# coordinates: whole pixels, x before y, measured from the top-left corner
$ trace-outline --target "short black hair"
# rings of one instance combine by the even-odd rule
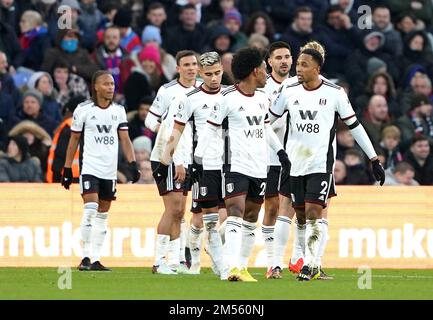
[[[113,10],[117,10],[121,7],[120,6],[116,1],[112,0],[107,0],[109,1],[105,1],[101,2],[98,6],[98,9],[104,14],[108,13]]]
[[[415,145],[417,142],[422,141],[429,141],[427,137],[427,136],[420,134],[419,135],[415,135],[412,139],[411,144],[411,146]]]
[[[344,13],[344,9],[339,5],[338,4],[334,5],[331,5],[328,9],[326,15],[329,15],[330,13],[339,12]]]
[[[233,59],[231,65],[233,74],[236,80],[242,80],[248,77],[254,69],[260,66],[263,62],[263,57],[260,50],[256,48],[252,48],[246,47],[248,48],[243,48],[239,50],[234,54]]]
[[[180,12],[178,13],[182,13],[185,10],[189,9],[193,9],[193,10],[197,11],[197,7],[196,9],[195,5],[191,4],[187,4],[185,5],[184,5],[180,7]]]
[[[268,51],[268,58],[273,52],[274,51],[278,49],[285,48],[287,48],[291,53],[291,48],[289,44],[287,42],[281,41],[277,41],[272,43],[271,44]]]
[[[310,55],[313,59],[313,60],[317,62],[320,67],[322,68],[323,64],[324,63],[323,58],[319,51],[318,51],[314,49],[309,49],[311,48],[303,50],[300,54],[306,54]]]
[[[165,7],[162,3],[158,2],[153,2],[150,4],[149,5],[147,9],[147,13],[148,13],[153,10],[160,9],[164,9],[165,11]]]

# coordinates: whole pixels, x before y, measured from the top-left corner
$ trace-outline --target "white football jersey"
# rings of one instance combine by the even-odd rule
[[[271,100],[271,104],[278,94],[279,89],[282,83],[273,78],[270,73],[267,78],[266,86],[263,90],[267,93]],[[284,138],[286,130],[286,123],[287,119],[286,115],[285,115],[278,119],[272,124],[272,128],[281,143],[284,145]],[[271,148],[269,148],[268,163],[269,166],[280,166],[281,164],[278,157],[276,152]],[[295,77],[290,79],[296,79]],[[295,82],[298,80],[294,81]]]
[[[177,110],[177,105],[170,107],[173,103],[176,97],[182,96],[193,89],[193,87],[185,87],[176,80],[174,80],[160,87],[156,97],[151,106],[149,112],[162,119],[151,155],[150,160],[159,162],[172,131],[174,123],[174,117]],[[185,167],[192,163],[192,155],[190,151],[192,148],[192,131],[190,124],[187,123],[173,158],[182,158]]]
[[[291,171],[291,176],[302,176],[315,173],[332,173],[336,154],[336,132],[337,116],[344,120],[355,116],[354,112],[346,93],[343,88],[325,80],[322,80],[322,84],[315,90],[306,90],[303,85],[298,82],[294,84],[282,86],[279,94],[271,106],[270,111],[273,115],[279,117],[287,110],[289,111],[288,146],[286,149],[292,164]]]
[[[228,152],[225,156],[225,164],[230,165],[229,172],[237,172],[251,177],[260,178],[267,178],[267,173],[268,143],[267,145],[265,123],[269,126],[269,121],[267,113],[270,102],[268,95],[263,90],[256,90],[254,94],[248,95],[241,92],[237,86],[231,86],[221,92],[222,97],[220,103],[214,105],[208,121],[211,125],[220,126],[227,116],[227,124],[228,148]]]
[[[104,109],[94,104],[90,99],[77,106],[73,114],[73,119],[71,129],[72,132],[81,132],[84,136],[83,144],[80,149],[82,152],[82,158],[81,175],[88,174],[102,179],[111,180],[117,179],[118,149],[118,130],[128,130],[128,125],[126,113],[124,107],[116,103],[112,102],[108,107]]]
[[[198,141],[199,137],[204,134],[209,116],[215,105],[219,103],[222,97],[220,91],[216,92],[207,92],[202,85],[200,87],[194,89],[179,99],[178,110],[175,116],[175,121],[181,124],[185,124],[189,121],[191,121],[193,132],[193,137],[194,141]],[[203,157],[203,166],[204,170],[221,170],[223,162],[224,148],[224,142],[222,136],[222,130],[219,128],[216,136],[212,139]]]

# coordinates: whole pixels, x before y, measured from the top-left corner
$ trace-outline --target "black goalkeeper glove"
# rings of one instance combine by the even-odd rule
[[[191,179],[193,183],[198,182],[199,182],[203,174],[203,167],[202,165],[195,162],[192,164],[191,173]]]
[[[138,170],[136,161],[135,161],[128,163],[128,164],[130,171],[131,169],[132,177],[132,183],[136,183],[140,178],[141,174],[140,170]]]
[[[61,181],[61,185],[66,189],[69,190],[70,186],[72,183],[73,176],[71,168],[64,167],[63,170]]]
[[[160,162],[158,166],[152,174],[156,181],[159,181],[157,180],[162,178],[166,179],[168,175],[168,171],[169,165],[165,165],[161,163]]]
[[[373,174],[376,180],[376,181],[380,181],[380,185],[382,186],[384,184],[385,180],[385,172],[383,167],[378,159],[372,161],[372,168]]]

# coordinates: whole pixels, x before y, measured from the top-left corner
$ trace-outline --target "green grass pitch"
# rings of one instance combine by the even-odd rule
[[[264,269],[253,268],[249,269],[252,275],[260,281],[256,283],[235,283],[219,280],[210,269],[204,268],[199,276],[186,275],[168,276],[151,274],[150,268],[113,268],[113,272],[80,272],[75,269],[70,272],[72,289],[59,290],[59,278],[67,274],[59,274],[57,268],[0,268],[0,299],[134,299],[157,300],[208,300],[254,300],[335,299],[433,299],[433,270],[398,270],[374,269],[371,273],[371,289],[359,289],[358,283],[366,283],[356,269],[330,269],[325,271],[336,278],[331,281],[320,281],[300,282],[296,281],[294,275],[285,272],[282,280],[268,280],[264,278]],[[67,284],[66,278],[61,278],[60,283]]]

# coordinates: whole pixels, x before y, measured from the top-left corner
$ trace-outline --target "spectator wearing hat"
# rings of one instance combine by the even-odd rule
[[[128,110],[137,110],[141,99],[146,96],[150,96],[154,97],[160,86],[168,81],[165,77],[162,71],[160,54],[158,48],[152,44],[147,44],[140,52],[138,58],[141,64],[134,67],[124,86],[124,92],[126,103]]]
[[[0,90],[5,94],[9,95],[12,100],[13,106],[15,108],[17,108],[21,102],[21,94],[16,86],[14,81],[10,73],[8,72],[9,68],[7,56],[4,52],[0,51]]]
[[[32,89],[28,89],[23,95],[23,105],[12,118],[11,123],[11,127],[24,120],[29,120],[34,122],[46,130],[51,137],[56,127],[56,123],[55,120],[43,112],[42,108],[43,102],[43,95],[39,91]]]
[[[46,180],[48,183],[59,182],[61,181],[61,177],[66,157],[67,148],[71,132],[72,119],[73,113],[78,104],[83,103],[86,99],[82,96],[76,96],[68,101],[63,108],[63,113],[64,117],[62,123],[57,128],[53,137],[53,140],[48,154],[47,163]],[[73,182],[78,182],[79,172],[79,150],[76,150],[72,165],[72,169],[74,180]]]
[[[6,157],[0,160],[0,182],[41,182],[41,170],[38,159],[30,158],[28,152],[28,144],[26,138],[22,136],[16,136],[10,138],[7,149]]]
[[[47,164],[48,150],[52,143],[52,140],[49,134],[40,126],[34,122],[28,120],[24,120],[15,125],[9,132],[9,136],[13,137],[20,135],[24,136],[27,140],[28,146],[28,152],[30,156],[38,159],[42,171],[42,175],[44,176],[47,168]]]
[[[112,23],[120,29],[120,33],[121,37],[120,46],[128,52],[129,54],[133,52],[138,52],[141,48],[141,44],[140,39],[135,32],[131,29],[132,18],[132,14],[131,10],[124,8],[120,8],[117,12]]]
[[[225,12],[224,17],[224,25],[230,32],[234,40],[232,44],[232,51],[234,52],[243,47],[247,46],[248,37],[241,31],[242,23],[242,17],[240,13],[237,9],[232,9]]]
[[[41,67],[42,71],[50,72],[57,61],[61,59],[68,62],[72,72],[80,76],[90,83],[92,76],[98,69],[96,65],[92,60],[87,50],[80,47],[80,32],[75,26],[71,29],[62,29],[58,31],[56,47],[47,50],[44,56],[44,61]]]
[[[403,55],[399,57],[399,63],[401,70],[401,77],[408,67],[416,64],[422,66],[429,77],[432,78],[433,76],[433,53],[427,36],[424,31],[414,31],[416,32],[411,32],[405,36],[404,41]]]
[[[151,43],[158,47],[160,53],[161,59],[161,65],[163,72],[165,76],[168,80],[172,80],[175,76],[177,72],[176,68],[177,66],[175,58],[165,50],[161,46],[163,40],[161,36],[161,29],[153,25],[148,25],[143,29],[142,36],[142,43],[144,47],[146,44]]]
[[[122,78],[122,66],[128,57],[127,51],[120,46],[120,31],[118,27],[114,26],[111,26],[104,30],[103,41],[97,48],[93,54],[92,57],[99,69],[108,70],[114,78],[116,90],[120,93],[123,93],[123,84],[126,78]]]
[[[39,71],[34,73],[29,79],[27,86],[30,89],[34,89],[40,92],[43,96],[43,103],[42,108],[45,113],[56,121],[56,126],[61,120],[61,105],[57,102],[56,97],[56,92],[55,92],[52,78],[50,74],[46,72]]]
[[[197,10],[195,6],[191,4],[189,4],[182,7],[179,15],[180,25],[172,27],[169,31],[167,37],[166,42],[164,42],[165,49],[171,54],[175,56],[178,51],[185,50],[192,50],[198,53],[202,53],[207,41],[207,35],[208,33],[205,27],[201,24],[197,22]]]
[[[141,168],[143,163],[150,162],[150,155],[152,148],[152,142],[149,137],[143,136],[139,136],[132,141],[135,157],[137,163],[137,167]],[[125,183],[132,180],[133,174],[131,170],[130,166],[128,166],[124,159],[119,160],[118,179],[118,183]],[[140,180],[144,178],[141,173]],[[145,183],[142,181],[138,181],[137,183]]]
[[[19,57],[16,58],[17,65],[26,67],[36,71],[40,69],[43,60],[43,56],[46,50],[51,47],[50,39],[48,34],[48,30],[43,25],[43,21],[41,15],[36,11],[28,10],[23,13],[20,23],[20,31],[21,29],[20,41],[21,51]]]
[[[349,56],[347,58],[345,62],[345,75],[352,89],[352,95],[357,96],[363,93],[362,91],[365,87],[370,76],[366,71],[367,70],[374,73],[386,65],[386,70],[392,77],[396,81],[399,77],[399,71],[389,54],[383,52],[383,46],[385,42],[384,36],[381,32],[369,30],[364,35],[362,38],[362,43],[361,47],[357,49]]]
[[[51,71],[51,75],[54,81],[54,87],[57,92],[56,97],[57,102],[62,106],[72,98],[76,96],[83,96],[87,99],[91,98],[90,97],[88,87],[85,80],[81,77],[71,72],[69,63],[62,59],[58,59],[54,64]]]
[[[402,147],[407,150],[414,136],[423,135],[433,144],[433,108],[432,104],[427,96],[422,94],[415,94],[412,98],[411,103],[411,107],[408,113],[401,117],[396,121],[396,124],[399,128],[402,134]]]
[[[97,6],[96,0],[81,0],[80,5],[80,14],[78,18],[78,24],[82,33],[82,47],[87,49],[91,52],[94,50],[97,42],[97,32],[100,25],[103,19],[103,15]]]
[[[228,52],[233,52],[232,45],[235,40],[229,30],[223,25],[215,27],[211,32],[209,39],[209,45],[204,48],[205,52],[213,51],[217,52],[220,56]]]
[[[415,180],[421,185],[433,185],[433,154],[431,145],[427,137],[422,135],[418,135],[413,138],[410,145],[410,149],[406,153],[404,157],[404,161],[408,162],[415,170]]]

